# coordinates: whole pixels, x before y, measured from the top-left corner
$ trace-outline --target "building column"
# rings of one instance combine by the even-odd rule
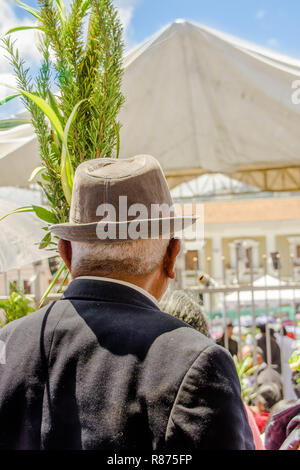
[[[199,267],[200,271],[205,271],[206,261],[205,250],[206,242],[207,244],[206,240],[205,240],[202,245],[201,249],[199,251]]]
[[[253,268],[259,268],[260,264],[259,255],[259,242],[253,241],[252,246],[252,258]]]
[[[229,245],[230,253],[230,257],[229,264],[231,269],[237,268],[237,264],[236,247],[236,243],[234,242],[230,242]]]
[[[223,273],[222,254],[222,239],[223,238],[214,236],[212,240],[212,254],[213,272],[213,276],[216,281],[222,281],[223,277]]]
[[[274,234],[272,233],[266,235],[266,254],[268,258],[270,257],[270,253],[276,251],[276,239]]]
[[[276,239],[274,234],[272,233],[266,235],[266,245],[267,265],[267,273],[273,275],[273,277],[275,272],[274,272],[270,253],[275,252],[276,250]]]

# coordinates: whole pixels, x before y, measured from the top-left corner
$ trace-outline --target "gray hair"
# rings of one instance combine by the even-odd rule
[[[254,354],[254,345],[252,344],[244,344],[242,348],[242,353],[244,350],[244,352],[246,351],[245,357],[249,356],[253,356]],[[263,350],[258,346],[256,346],[256,354],[259,355],[263,357]]]
[[[207,322],[203,310],[198,302],[190,295],[186,292],[182,290],[173,290],[169,288],[166,292],[162,298],[160,302],[160,307],[162,311],[169,314],[174,316],[187,323],[206,336],[209,336]]]
[[[111,274],[123,273],[138,276],[142,276],[153,272],[157,266],[161,263],[166,253],[169,241],[165,239],[140,239],[135,241],[127,241],[107,243],[101,242],[71,242],[72,246],[72,261],[71,270],[73,277],[84,275],[90,275],[94,273],[105,276]]]

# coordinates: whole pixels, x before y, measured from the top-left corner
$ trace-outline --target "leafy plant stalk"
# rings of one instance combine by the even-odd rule
[[[253,366],[253,360],[251,356],[247,356],[243,359],[239,361],[236,355],[233,358],[239,379],[241,387],[242,398],[245,403],[248,403],[251,399],[255,398],[254,387],[249,386],[249,379],[255,372],[259,366]]]
[[[15,283],[11,282],[10,285],[10,297],[6,300],[0,301],[0,309],[3,309],[5,316],[5,321],[0,323],[0,327],[4,326],[8,323],[15,320],[27,315],[30,313],[35,311],[32,298],[24,294],[24,293]]]
[[[34,18],[37,26],[24,26],[10,29],[1,41],[13,70],[17,85],[13,93],[0,102],[0,106],[16,98],[21,99],[30,116],[38,140],[41,163],[28,177],[31,182],[39,177],[37,182],[46,197],[48,207],[44,208],[35,206],[20,208],[14,212],[33,212],[47,224],[45,228],[47,232],[39,247],[53,250],[58,239],[51,239],[51,233],[47,231],[50,224],[68,222],[74,173],[78,165],[85,160],[102,157],[118,158],[120,145],[118,114],[124,100],[121,90],[123,45],[122,36],[122,29],[117,12],[111,0],[72,0],[67,14],[63,0],[38,0],[39,9],[35,9],[18,0],[16,4]],[[41,66],[35,78],[32,77],[12,38],[16,31],[27,31],[36,28],[36,34],[39,39],[37,46],[41,54]],[[10,120],[0,121],[0,131],[25,123],[21,120]]]

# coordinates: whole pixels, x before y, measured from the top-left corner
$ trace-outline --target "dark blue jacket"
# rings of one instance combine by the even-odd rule
[[[127,286],[99,280],[79,279],[72,281],[61,300],[30,315],[9,324],[0,331],[0,340],[6,343],[6,364],[0,364],[0,449],[58,449],[149,450],[172,451],[200,449],[254,449],[254,444],[241,398],[239,381],[229,353],[183,322],[163,312],[146,296]]]

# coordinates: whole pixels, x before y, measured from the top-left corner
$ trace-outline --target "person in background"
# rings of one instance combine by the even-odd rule
[[[284,398],[287,400],[291,400],[296,399],[296,395],[293,387],[292,380],[292,371],[289,363],[289,359],[291,356],[295,347],[295,341],[287,336],[287,332],[285,326],[282,329],[282,335],[280,338],[280,344],[282,356],[282,377],[284,384]]]
[[[300,371],[293,371],[292,374],[292,384],[294,392],[297,398],[300,399]]]
[[[205,316],[202,308],[188,293],[182,290],[174,290],[168,289],[160,301],[160,307],[164,312],[174,316],[185,322],[197,330],[205,336],[209,336],[208,328]],[[251,429],[256,450],[264,450],[264,446],[260,437],[260,433],[255,421],[254,415],[249,407],[244,403],[247,414],[249,425]]]
[[[260,347],[257,346],[256,349],[257,364],[258,368],[256,370],[252,375],[248,376],[249,383],[249,387],[253,387],[255,393],[260,386],[267,384],[275,385],[277,388],[279,396],[279,401],[283,396],[283,387],[281,377],[279,373],[275,369],[273,366],[268,366],[263,360],[263,352]],[[248,356],[252,357],[252,362],[248,368],[252,368],[254,364],[253,358],[254,352],[254,345],[244,345],[241,350],[241,359],[244,360]],[[256,406],[253,411],[258,412]],[[253,405],[252,401],[250,405]]]
[[[292,363],[289,364],[292,372],[292,377],[291,379],[294,392],[297,398],[300,399],[300,351],[296,350],[295,352],[294,350],[293,356],[297,356],[292,359]]]
[[[181,320],[188,324],[197,330],[204,335],[209,337],[207,321],[206,320],[203,310],[199,304],[199,303],[186,292],[182,290],[175,290],[167,289],[166,293],[165,293],[160,302],[160,307],[162,311],[176,317]]]
[[[237,357],[238,353],[238,343],[234,340],[232,338],[233,329],[233,325],[230,321],[227,325],[228,346],[229,351],[232,356],[236,355]],[[224,347],[225,347],[225,333],[223,333],[223,335],[219,338],[217,339],[216,343],[221,346]]]
[[[250,427],[252,431],[255,448],[257,450],[265,450],[264,444],[258,427],[256,423],[254,415],[250,407],[245,403],[244,403],[246,411],[247,411],[248,420]]]
[[[254,414],[255,421],[261,434],[264,433],[269,417],[271,409],[274,405],[280,401],[280,394],[277,386],[273,383],[268,383],[258,387],[256,394],[255,402],[257,407],[258,412]]]
[[[300,450],[300,400],[296,401],[290,401],[282,400],[275,405],[272,409],[270,415],[267,425],[264,438],[265,442],[265,446],[267,450]]]
[[[281,377],[274,366],[269,366],[264,362],[263,357],[263,352],[261,348],[257,347],[257,365],[259,366],[256,372],[256,380],[257,386],[263,385],[268,383],[269,384],[276,384],[280,395],[280,399],[283,398],[283,386]]]
[[[270,333],[271,358],[271,364],[275,366],[276,369],[279,374],[281,373],[281,361],[280,348],[278,344],[274,335],[274,330],[271,328],[269,329]],[[263,353],[263,360],[266,364],[267,362],[267,347],[266,340],[267,342],[266,333],[266,326],[264,325],[260,325],[259,328],[261,332],[262,336],[257,340],[257,345],[262,349]]]
[[[284,399],[279,401],[271,408],[268,420],[265,428],[265,432],[261,435],[261,439],[264,444],[265,442],[265,438],[268,427],[274,415],[292,406],[296,403],[296,400],[286,400]]]

